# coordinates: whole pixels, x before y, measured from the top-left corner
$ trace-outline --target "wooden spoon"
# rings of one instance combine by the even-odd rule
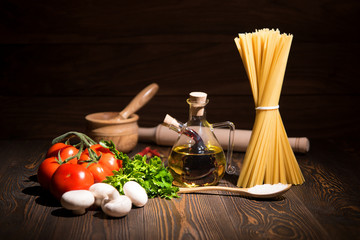
[[[272,191],[265,191],[261,193],[258,191],[254,191],[253,192],[254,188],[239,188],[235,187],[213,186],[196,187],[182,188],[178,188],[181,189],[177,192],[180,194],[185,193],[190,193],[208,191],[223,191],[234,192],[238,193],[243,196],[247,197],[262,198],[273,198],[279,196],[280,196],[286,192],[290,189],[292,185],[290,184],[286,184],[288,185],[285,185],[281,188],[275,189]]]
[[[155,95],[159,88],[158,84],[154,83],[152,83],[145,88],[135,96],[129,104],[117,115],[114,119],[120,120],[127,119],[130,115],[134,113],[142,107]]]

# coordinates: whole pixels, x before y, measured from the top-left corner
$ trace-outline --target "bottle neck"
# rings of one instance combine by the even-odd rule
[[[189,107],[189,118],[188,123],[195,123],[195,126],[197,122],[201,122],[205,120],[206,122],[206,113],[205,108],[206,104],[194,104],[188,101]]]
[[[206,119],[206,112],[204,107],[200,108],[197,108],[190,106],[189,113],[189,121],[200,121]]]
[[[189,119],[187,123],[186,124],[187,126],[196,125],[203,126],[208,124],[206,120],[206,113],[205,108],[209,100],[207,100],[204,102],[194,102],[189,99],[187,99],[187,103],[189,104]]]

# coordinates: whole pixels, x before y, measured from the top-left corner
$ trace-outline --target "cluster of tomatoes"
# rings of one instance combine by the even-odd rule
[[[122,166],[122,161],[115,158],[115,156],[109,149],[104,147],[99,144],[95,144],[88,146],[85,150],[81,150],[69,144],[60,142],[54,144],[49,148],[45,159],[39,167],[37,175],[38,181],[43,188],[50,191],[55,198],[60,199],[63,193],[72,190],[86,190],[95,183],[104,181],[107,176],[113,175],[113,170],[118,171]]]

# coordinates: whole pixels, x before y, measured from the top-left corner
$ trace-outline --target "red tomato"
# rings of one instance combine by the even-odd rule
[[[112,153],[109,149],[104,147],[99,144],[94,144],[96,145],[92,145],[90,148],[99,153],[109,153],[113,154]]]
[[[38,181],[43,188],[48,190],[49,188],[51,178],[54,173],[59,166],[60,166],[58,162],[56,157],[49,157],[51,158],[46,158],[41,164],[38,169],[37,176]]]
[[[58,167],[62,164],[62,162],[78,153],[78,149],[77,149],[73,146],[62,143],[56,143],[50,147],[47,153],[47,158],[40,164],[37,175],[38,181],[43,188],[48,190],[50,185],[51,178],[54,173]],[[77,164],[77,158],[70,159],[67,163],[73,164]],[[60,161],[58,161],[59,152],[60,150]]]
[[[60,199],[63,193],[73,190],[89,190],[90,186],[94,184],[94,179],[90,171],[83,166],[76,164],[64,164],[57,168],[51,179],[50,186],[50,191],[56,199]]]
[[[60,142],[61,143],[56,143],[50,147],[47,153],[46,157],[58,157],[59,150],[60,152],[62,160],[64,160],[68,158],[77,154],[79,150],[76,148],[70,145],[65,144]]]
[[[102,153],[100,158],[99,163],[100,164],[105,168],[109,169],[111,172],[115,170],[118,171],[121,166],[120,164],[119,166],[119,162],[112,153]]]
[[[104,167],[99,163],[91,163],[88,165],[89,163],[84,162],[84,163],[80,164],[85,167],[90,171],[93,176],[95,184],[96,183],[101,182],[106,179],[106,176],[110,176],[113,175],[112,171]]]
[[[62,149],[66,148],[68,145],[64,143],[63,143],[59,142],[61,143],[56,143],[51,146],[48,150],[47,155],[46,153],[46,157],[56,157],[59,151]]]
[[[54,173],[61,164],[60,163],[57,157],[48,157],[50,158],[46,158],[40,165],[38,169],[37,176],[38,181],[43,188],[47,190],[49,190],[50,182],[52,177]],[[77,164],[77,159],[75,158],[64,164]]]
[[[60,150],[60,154],[62,159],[65,160],[70,157],[75,156],[78,152],[79,150],[76,148],[72,146],[70,146],[64,149]]]
[[[87,168],[93,174],[95,183],[96,182],[101,182],[106,179],[106,176],[114,175],[112,171],[116,170],[117,172],[121,166],[119,162],[111,152],[109,149],[103,147],[98,144],[90,147],[94,152],[96,154],[95,158],[91,158],[91,154],[89,154],[89,150],[87,148],[81,155],[78,163]]]

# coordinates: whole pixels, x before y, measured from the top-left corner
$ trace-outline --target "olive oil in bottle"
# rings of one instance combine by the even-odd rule
[[[235,127],[233,123],[229,122],[210,124],[206,119],[205,107],[208,102],[207,94],[202,92],[191,92],[187,102],[189,105],[189,118],[185,125],[167,114],[164,120],[164,125],[175,131],[179,134],[178,138],[174,145],[168,158],[168,168],[174,179],[173,184],[182,187],[190,187],[212,185],[216,185],[226,172],[231,174],[234,172],[234,168],[231,164],[233,140],[233,135]],[[226,159],[223,150],[213,132],[213,126],[230,127],[229,138],[229,148]]]
[[[190,187],[199,186],[214,185],[218,183],[225,173],[226,158],[223,151],[220,147],[216,146],[207,146],[208,151],[205,153],[194,153],[189,145],[183,145],[182,146],[178,146],[173,149],[168,159],[169,163],[169,170],[173,176],[174,180],[173,184],[182,187]]]

